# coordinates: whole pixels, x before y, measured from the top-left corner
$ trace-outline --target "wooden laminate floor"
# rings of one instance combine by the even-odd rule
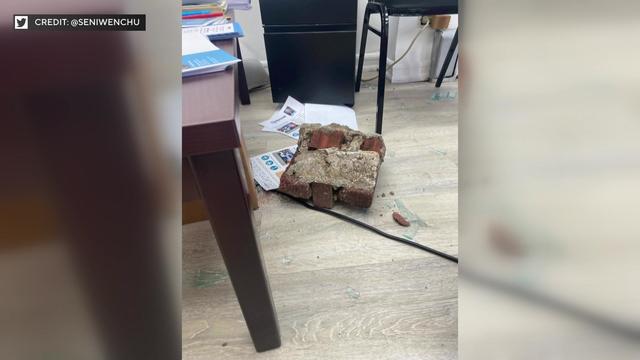
[[[207,359],[457,359],[457,266],[443,259],[382,237],[323,214],[308,210],[275,194],[259,191],[260,209],[255,212],[255,220],[280,324],[283,345],[278,349],[258,354],[253,347],[238,304],[208,222],[183,226],[183,359]],[[458,256],[457,210],[458,160],[457,121],[457,83],[445,83],[440,90],[430,83],[387,85],[383,134],[387,148],[387,156],[382,166],[373,206],[367,211],[349,209],[341,206],[336,209],[385,230]],[[270,117],[277,106],[271,102],[270,89],[251,93],[252,105],[241,107],[242,127],[250,156],[294,144],[294,140],[278,134],[260,131],[259,122]],[[364,85],[354,105],[361,131],[374,131],[376,86]],[[412,222],[409,228],[400,227],[392,220],[391,211],[400,211]]]

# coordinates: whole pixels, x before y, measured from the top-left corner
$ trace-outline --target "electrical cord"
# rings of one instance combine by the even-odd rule
[[[279,191],[275,191],[302,205],[309,209],[324,213],[353,224],[373,232],[377,234],[395,241],[403,243],[438,256],[453,262],[458,263],[458,258],[451,255],[432,248],[406,239],[393,235],[387,233],[375,227],[335,211],[323,208],[316,207],[308,202],[294,197],[288,194]]]
[[[519,285],[510,283],[489,277],[462,267],[460,274],[463,279],[478,283],[484,286],[546,307],[608,330],[613,331],[634,341],[640,340],[640,330],[636,327],[613,320],[603,315],[553,297],[549,294],[545,294]],[[278,191],[275,191],[302,205],[309,209],[324,213],[354,224],[393,240],[409,245],[436,255],[453,262],[458,263],[458,258],[423,245],[392,235],[386,233],[372,226],[337,212],[327,209],[316,207],[308,202]]]
[[[427,22],[416,34],[412,40],[409,46],[401,56],[396,60],[387,66],[386,70],[388,70],[401,61],[408,53],[413,46],[415,42],[421,34],[425,31],[429,24],[429,22]],[[379,77],[376,75],[374,76],[370,78],[363,79],[361,80],[365,82],[373,80]]]
[[[497,291],[501,291],[508,294],[546,307],[555,310],[599,327],[612,331],[637,342],[640,338],[640,330],[636,327],[623,323],[618,322],[603,315],[564,301],[549,294],[534,291],[516,284],[511,284],[507,282],[498,280],[464,268],[462,268],[460,274],[463,279],[475,282]],[[458,258],[423,245],[392,235],[386,233],[372,226],[337,212],[327,209],[316,207],[308,202],[291,196],[287,194],[277,191],[279,193],[304,206],[309,209],[324,213],[354,224],[393,240],[409,245],[436,255],[453,262],[458,263]]]

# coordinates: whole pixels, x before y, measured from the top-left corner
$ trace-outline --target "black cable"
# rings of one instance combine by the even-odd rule
[[[448,254],[429,247],[385,232],[375,227],[340,213],[328,209],[316,207],[308,202],[279,191],[275,191],[302,205],[309,209],[324,213],[350,223],[354,224],[384,237],[415,247],[419,249],[441,257],[452,262],[458,263],[458,258]]]
[[[552,297],[520,286],[495,279],[464,269],[463,268],[460,274],[463,279],[469,280],[499,291],[551,308],[600,327],[614,331],[619,334],[636,341],[640,338],[640,330],[636,327],[621,323],[602,315]],[[337,212],[327,209],[316,207],[308,202],[291,196],[287,194],[277,191],[279,193],[310,209],[324,213],[354,224],[393,240],[409,245],[436,255],[456,263],[458,263],[458,258],[453,256],[414,242],[392,235],[386,233],[372,226]]]

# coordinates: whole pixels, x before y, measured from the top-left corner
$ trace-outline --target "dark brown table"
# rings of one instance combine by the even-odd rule
[[[238,68],[235,66],[225,71],[183,79],[182,94],[182,145],[184,161],[183,168],[183,197],[183,201],[188,201],[197,196],[203,199],[208,213],[210,222],[254,344],[258,352],[280,347],[280,338],[277,320],[268,281],[252,219],[252,210],[247,196],[253,184],[252,179],[247,175],[250,171],[242,159],[247,157],[241,151],[243,141],[239,127],[238,110]],[[235,39],[215,43],[219,48],[236,55],[237,44]]]

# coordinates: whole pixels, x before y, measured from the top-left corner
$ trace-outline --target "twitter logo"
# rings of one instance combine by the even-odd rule
[[[29,24],[28,20],[28,16],[23,16],[15,15],[14,18],[14,29],[20,30],[24,30],[28,29]]]

